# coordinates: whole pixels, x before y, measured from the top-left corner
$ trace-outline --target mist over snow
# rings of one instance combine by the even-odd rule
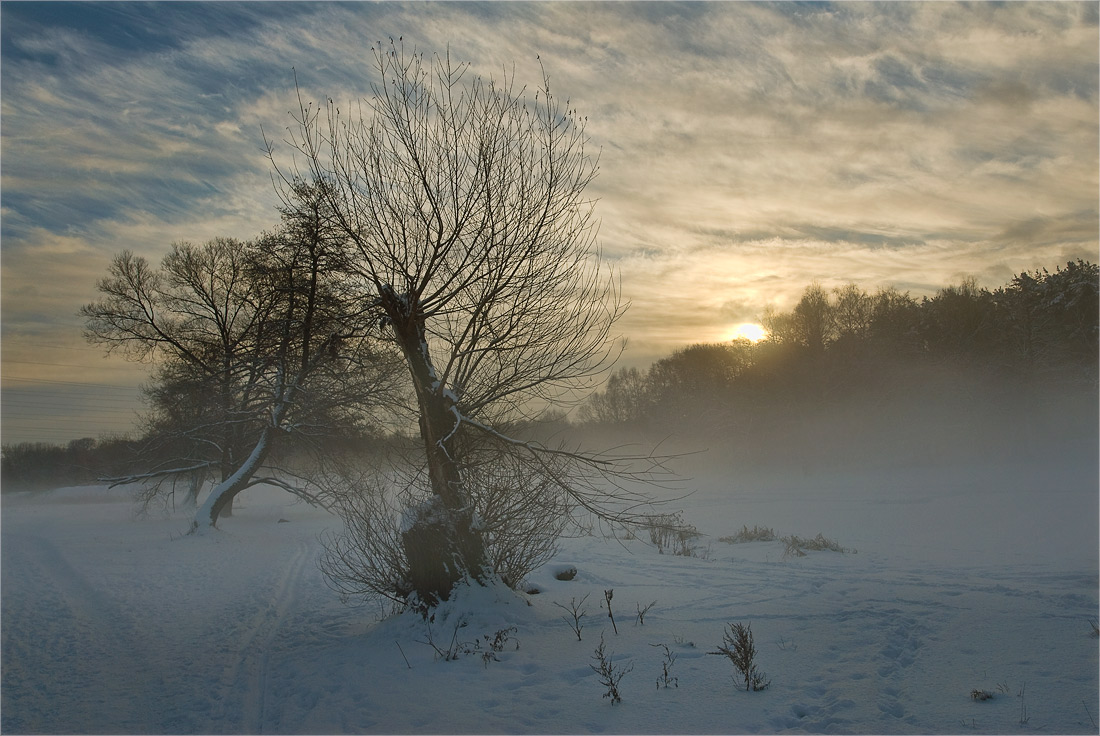
[[[700,415],[660,431],[574,434],[587,445],[664,440],[660,451],[683,454],[671,463],[686,480],[659,491],[700,535],[657,551],[645,529],[635,539],[573,538],[524,587],[538,594],[485,589],[463,591],[429,622],[376,605],[346,605],[327,587],[317,567],[321,535],[339,530],[338,520],[271,487],[248,490],[219,533],[184,538],[187,512],[136,517],[127,490],[84,487],[2,495],[2,728],[5,733],[593,733],[1097,733],[1098,511],[1096,389],[1055,387],[1025,392],[1007,386],[923,377],[923,390],[867,391],[867,402],[804,401],[744,413],[745,422],[717,427]],[[750,624],[767,690],[746,693],[726,658],[707,655],[721,643],[726,623]],[[631,668],[620,680],[621,703],[611,704],[590,665],[601,635],[613,667]],[[780,538],[813,539],[819,533],[844,551],[791,550]],[[772,529],[775,540],[731,543],[746,526]],[[580,642],[569,622],[571,606],[583,612]],[[575,566],[576,578],[557,581],[554,571]],[[613,590],[614,632],[604,593]],[[458,653],[447,662],[436,651]]]

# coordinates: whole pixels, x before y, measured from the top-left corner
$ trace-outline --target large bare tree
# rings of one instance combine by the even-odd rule
[[[120,253],[112,262],[109,275],[97,283],[102,298],[83,307],[86,339],[134,360],[153,362],[158,368],[148,393],[152,406],[152,442],[172,448],[146,473],[115,480],[145,483],[154,494],[166,480],[203,478],[209,472],[218,480],[195,515],[193,529],[212,528],[241,491],[259,482],[277,483],[294,492],[309,497],[304,487],[263,471],[277,441],[347,428],[364,419],[386,393],[386,361],[380,360],[376,342],[367,339],[369,317],[356,309],[348,294],[344,267],[346,241],[334,234],[319,190],[296,181],[290,189],[281,227],[250,242],[219,238],[200,245],[176,243],[157,269],[131,252]]]
[[[334,218],[353,247],[352,265],[364,297],[402,354],[416,403],[425,480],[423,497],[408,509],[398,534],[402,575],[394,584],[427,605],[448,596],[455,583],[466,577],[482,581],[497,574],[500,538],[516,530],[507,523],[488,529],[484,504],[488,486],[509,485],[513,494],[557,515],[582,507],[604,518],[626,519],[644,498],[616,482],[631,475],[617,459],[521,439],[509,428],[590,386],[614,361],[621,347],[612,330],[624,307],[614,275],[601,260],[596,243],[597,220],[584,191],[597,172],[598,157],[588,150],[583,118],[551,94],[547,75],[533,93],[516,86],[513,73],[487,80],[446,56],[426,56],[392,43],[373,49],[378,81],[371,97],[344,111],[331,101],[321,106],[302,101],[288,138],[294,163],[279,163],[279,151],[269,146],[275,169],[286,182],[305,179],[323,183]],[[356,552],[341,557],[354,569]]]

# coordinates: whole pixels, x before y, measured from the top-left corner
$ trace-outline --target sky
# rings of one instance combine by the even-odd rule
[[[457,3],[2,2],[0,8],[0,305],[2,442],[57,441],[130,432],[149,366],[127,363],[83,342],[78,308],[91,301],[113,255],[127,248],[157,263],[174,242],[253,236],[279,220],[262,133],[278,141],[291,121],[295,75],[306,99],[352,101],[371,94],[371,44],[394,38],[427,53],[446,52],[487,78],[514,69],[518,80],[537,86],[543,65],[554,91],[586,116],[591,148],[599,151],[599,175],[590,188],[601,223],[599,245],[618,273],[630,308],[618,327],[628,341],[622,364],[644,366],[686,344],[730,339],[742,323],[756,323],[767,307],[789,311],[810,282],[830,288],[853,281],[870,291],[891,285],[919,298],[969,277],[992,289],[1024,270],[1055,267],[1075,258],[1098,260],[1100,140],[1098,3],[1062,2],[973,3],[527,2]]]

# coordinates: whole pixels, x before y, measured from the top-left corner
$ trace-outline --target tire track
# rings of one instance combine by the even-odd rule
[[[224,691],[240,694],[233,703],[226,702],[225,722],[239,722],[240,731],[251,733],[263,733],[265,724],[265,709],[271,656],[279,634],[297,603],[297,591],[308,563],[312,560],[311,547],[305,540],[298,540],[292,555],[272,585],[255,592],[261,597],[258,605],[254,603],[255,613],[233,632],[234,652],[230,652],[230,662],[223,677]]]

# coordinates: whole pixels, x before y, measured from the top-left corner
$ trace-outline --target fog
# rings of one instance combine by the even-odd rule
[[[772,526],[782,533],[823,534],[844,544],[879,544],[919,559],[990,564],[1012,561],[1018,548],[1096,569],[1100,510],[1098,397],[1096,385],[975,377],[962,369],[908,370],[876,385],[832,394],[774,396],[736,406],[699,405],[689,416],[644,427],[578,428],[586,447],[623,447],[672,455],[668,465],[680,477],[662,497],[686,493],[696,517],[687,520],[714,537],[732,532],[708,521],[733,516],[740,524]]]
[[[415,612],[384,618],[385,608],[341,600],[317,569],[322,539],[340,528],[338,519],[269,485],[250,488],[217,536],[180,536],[191,516],[184,510],[135,519],[129,489],[98,486],[3,494],[3,678],[0,728],[7,732],[204,733],[831,733],[1095,733],[1096,649],[1091,627],[1097,608],[1097,393],[1095,387],[971,380],[942,370],[816,396],[761,393],[751,401],[702,401],[681,418],[639,427],[558,426],[557,439],[667,454],[680,480],[649,489],[701,533],[686,552],[658,550],[643,529],[633,537],[564,537],[551,561],[528,578],[523,593],[490,589],[465,590],[433,615],[437,640],[487,641],[503,630],[517,642],[489,655],[443,661],[429,644],[432,628]],[[729,663],[706,655],[730,621],[750,623],[770,685],[764,693],[731,686]],[[622,682],[622,705],[607,703],[590,668],[594,645],[606,640],[618,666],[634,670]],[[789,554],[779,534],[811,538],[820,533],[844,550]],[[561,606],[588,601],[582,642],[567,627]],[[739,529],[758,525],[776,530],[772,541],[728,542]],[[667,652],[676,655],[674,688],[655,686]],[[614,630],[597,602],[612,590],[619,622]],[[652,601],[643,627],[631,614]],[[564,566],[577,570],[568,582],[553,574]]]

